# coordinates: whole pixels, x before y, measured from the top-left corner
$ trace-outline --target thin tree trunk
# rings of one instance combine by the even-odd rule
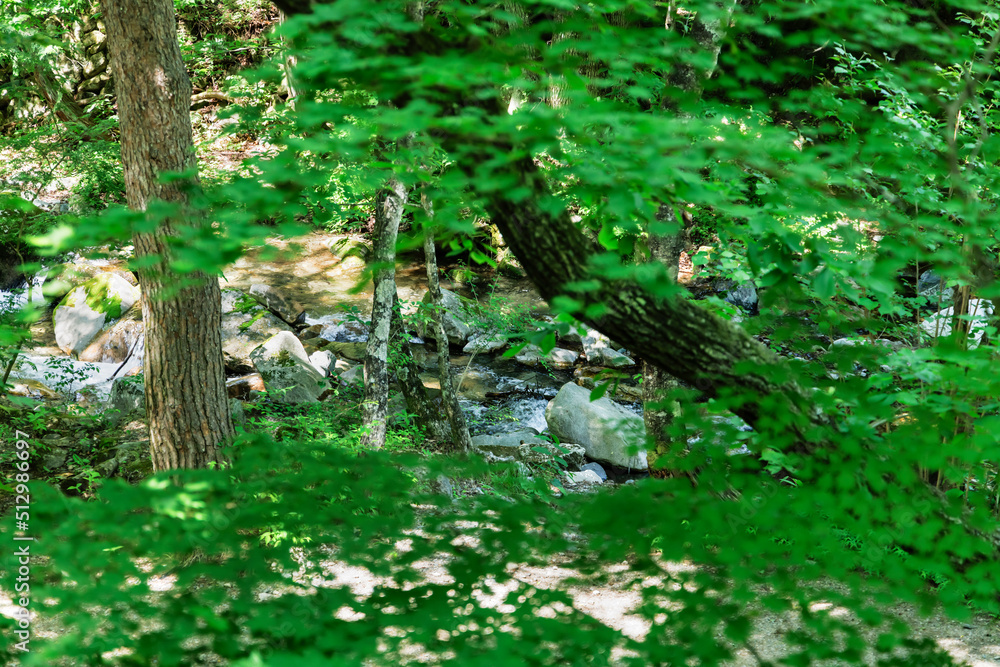
[[[425,261],[428,279],[428,289],[430,293],[437,345],[440,384],[442,392],[442,402],[451,427],[453,442],[462,452],[471,449],[471,440],[464,414],[459,407],[457,394],[452,381],[450,369],[449,344],[444,327],[443,299],[439,282],[434,235],[428,229],[425,233]],[[425,208],[430,216],[430,206],[425,201]]]
[[[396,298],[395,267],[395,248],[400,224],[407,195],[405,186],[393,176],[376,198],[374,256],[374,292],[371,322],[364,368],[365,397],[362,406],[362,418],[368,429],[361,439],[363,445],[377,449],[385,445],[389,382],[388,377],[388,351],[393,309]]]
[[[671,471],[663,466],[661,459],[669,453],[673,445],[665,433],[673,421],[673,406],[664,403],[664,395],[667,390],[677,385],[676,379],[663,369],[644,360],[642,365],[643,381],[643,419],[650,446],[647,452],[648,468],[651,476],[661,478],[670,477]],[[657,261],[663,263],[671,280],[676,281],[679,271],[679,263],[685,237],[685,229],[670,236],[659,236],[651,235],[648,240],[651,261]],[[657,214],[658,218],[674,215],[674,208],[663,204]],[[686,443],[679,443],[683,448]]]
[[[294,110],[298,91],[295,81],[294,74],[294,69],[297,64],[297,58],[289,53],[290,45],[283,36],[280,41],[285,52],[282,59],[282,63],[281,67],[283,75],[283,82],[288,93],[286,102],[290,108]],[[285,23],[287,17],[284,11],[279,10],[279,15],[278,22],[279,26]]]
[[[409,336],[404,327],[397,297],[394,302],[390,335],[391,344],[397,361],[394,368],[396,377],[405,400],[408,412],[416,417],[417,423],[425,429],[427,435],[436,440],[443,441],[447,439],[450,427],[438,417],[439,413],[427,393],[426,388],[419,376],[419,369],[413,358],[409,345]]]
[[[199,272],[188,274],[182,284],[169,269],[171,228],[186,221],[170,220],[161,222],[155,230],[132,235],[142,291],[142,307],[145,330],[145,394],[154,470],[196,468],[225,462],[223,447],[234,435],[225,384],[221,337],[221,294],[216,278]],[[170,0],[102,0],[102,9],[107,27],[121,131],[121,146],[128,205],[141,212],[155,199],[183,205],[187,202],[186,188],[199,186],[196,174],[182,183],[160,184],[160,173],[191,171],[197,169],[188,109],[192,92],[178,46],[174,8]]]

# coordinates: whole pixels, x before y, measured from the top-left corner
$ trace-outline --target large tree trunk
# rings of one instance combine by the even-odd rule
[[[145,330],[145,395],[150,429],[152,458],[155,470],[204,467],[225,461],[222,446],[234,436],[225,384],[221,338],[221,298],[217,279],[202,273],[187,274],[182,282],[169,270],[171,226],[185,221],[162,221],[155,231],[134,234],[133,240],[143,294],[142,305]],[[155,199],[183,205],[188,199],[180,183],[160,184],[160,173],[192,171],[196,166],[189,112],[191,89],[178,46],[174,8],[170,0],[102,0],[116,88],[127,201],[132,209],[142,211]],[[195,174],[183,186],[198,186]],[[151,258],[158,258],[151,266],[142,261]]]
[[[388,376],[388,351],[393,309],[396,299],[395,266],[395,248],[400,224],[407,195],[405,186],[395,178],[391,178],[376,199],[374,257],[374,292],[372,314],[364,368],[365,395],[362,407],[362,419],[368,429],[362,438],[362,444],[377,449],[385,445],[389,381]]]

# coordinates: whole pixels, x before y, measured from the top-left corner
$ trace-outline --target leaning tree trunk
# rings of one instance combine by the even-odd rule
[[[433,314],[433,323],[437,345],[439,375],[443,405],[451,427],[453,443],[462,451],[471,450],[471,440],[465,417],[459,406],[457,394],[452,381],[449,352],[449,343],[444,326],[443,298],[439,282],[434,234],[428,229],[425,233],[425,243],[424,248],[429,290]]]
[[[170,239],[174,225],[184,224],[184,220],[165,220],[153,231],[133,234],[133,240],[143,294],[142,307],[145,330],[145,394],[154,469],[198,468],[225,461],[222,446],[234,436],[225,384],[221,338],[221,296],[217,279],[198,272],[185,276],[182,283],[168,268],[171,256]],[[182,186],[176,181],[162,185],[158,179],[163,172],[190,172],[197,168],[188,111],[192,90],[179,50],[174,9],[170,0],[102,0],[116,89],[127,200],[132,209],[143,212],[153,199],[183,205],[188,201],[184,189],[198,186],[196,174]]]
[[[363,445],[377,449],[385,445],[389,382],[388,377],[388,351],[393,309],[396,298],[395,267],[395,249],[399,227],[407,194],[405,186],[393,176],[376,198],[374,257],[374,294],[370,328],[364,367],[365,398],[362,407],[362,418],[368,429],[361,439]]]

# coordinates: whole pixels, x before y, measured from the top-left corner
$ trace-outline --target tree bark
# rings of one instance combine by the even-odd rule
[[[376,199],[374,257],[374,292],[372,314],[364,368],[365,397],[362,406],[362,419],[368,429],[361,439],[363,445],[376,449],[385,445],[388,396],[388,351],[393,309],[396,299],[395,266],[395,248],[407,193],[404,185],[393,176]]]
[[[664,395],[667,390],[676,386],[676,382],[672,376],[663,369],[644,360],[642,364],[643,382],[643,420],[650,445],[646,452],[649,472],[653,477],[664,478],[669,476],[671,471],[662,466],[662,460],[670,451],[673,445],[666,435],[666,430],[673,421],[672,405],[665,403]],[[661,263],[666,267],[669,278],[675,282],[679,272],[680,255],[683,249],[685,234],[683,229],[676,234],[669,236],[661,236],[651,235],[648,240],[650,259]],[[658,217],[674,215],[674,208],[663,204],[658,212]],[[682,447],[686,447],[686,443],[678,443]]]
[[[171,251],[169,241],[175,225],[184,224],[182,220],[161,221],[155,231],[134,233],[133,240],[141,287],[145,340],[145,393],[154,470],[196,468],[224,462],[223,445],[234,436],[225,384],[221,337],[221,297],[217,279],[200,272],[189,274],[179,283],[178,276],[169,270]],[[158,179],[163,172],[189,172],[197,168],[188,111],[192,90],[179,50],[174,9],[170,0],[102,0],[117,96],[127,200],[132,209],[143,212],[154,199],[182,205],[187,203],[186,189],[199,185],[196,173],[184,183],[161,184]]]
[[[418,424],[424,428],[427,435],[436,440],[443,441],[448,437],[449,428],[439,417],[435,405],[428,395],[425,387],[419,376],[419,369],[413,358],[408,341],[409,335],[405,329],[399,307],[398,295],[394,302],[390,335],[391,345],[398,361],[395,365],[395,374],[406,403],[408,412],[416,417]]]
[[[704,83],[714,73],[724,36],[735,7],[735,0],[725,0],[714,4],[720,13],[705,20],[696,15],[692,22],[690,32],[700,50],[709,56],[708,65],[701,69],[694,67],[688,59],[681,59],[671,70],[667,78],[668,93],[663,98],[663,105],[670,105],[669,89],[674,88],[681,92],[690,103],[700,99]],[[643,361],[643,382],[644,422],[651,447],[647,451],[648,468],[653,477],[668,477],[672,472],[657,463],[674,447],[686,447],[686,443],[671,443],[664,433],[673,420],[672,406],[663,404],[663,394],[676,383],[668,373],[656,365]],[[687,238],[687,218],[681,215],[683,209],[663,202],[656,214],[659,221],[675,218],[681,225],[677,233],[667,236],[650,235],[648,241],[651,260],[663,263],[671,280],[676,282],[679,271],[680,256]],[[665,23],[668,30],[671,26],[673,4],[671,5]],[[683,117],[688,117],[685,112],[677,112]]]
[[[438,358],[439,380],[442,392],[442,403],[451,428],[453,442],[460,451],[468,451],[471,447],[471,440],[467,424],[458,402],[458,397],[452,381],[450,365],[449,343],[444,326],[443,298],[439,280],[434,235],[429,229],[425,233],[425,261],[428,279],[428,289],[430,293]],[[429,205],[424,204],[430,216]]]

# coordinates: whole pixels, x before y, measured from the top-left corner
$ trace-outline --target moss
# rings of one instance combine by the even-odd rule
[[[233,312],[244,313],[254,313],[256,310],[258,314],[264,310],[257,301],[252,296],[245,294],[241,294],[234,303]]]
[[[239,332],[244,332],[251,328],[256,321],[260,319],[264,316],[264,310],[260,309],[252,315],[250,319],[242,323],[238,327]]]
[[[108,318],[113,320],[122,317],[122,302],[121,297],[111,292],[111,281],[113,274],[104,273],[86,282],[80,287],[73,290],[64,298],[58,307],[75,307],[78,302],[78,295],[83,294],[88,306],[96,312],[104,313]]]
[[[282,367],[291,367],[296,365],[295,361],[287,350],[281,350],[278,354],[276,358],[277,364]]]

